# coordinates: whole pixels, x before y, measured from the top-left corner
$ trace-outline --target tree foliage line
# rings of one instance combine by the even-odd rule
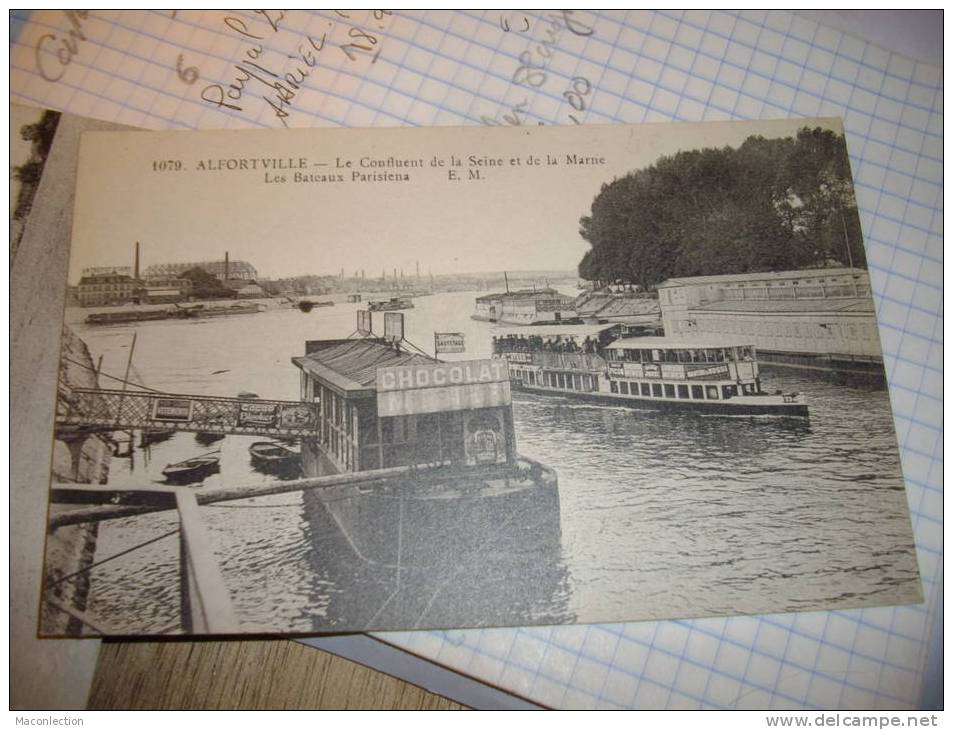
[[[843,265],[867,268],[844,136],[828,130],[804,127],[793,137],[769,139],[752,135],[738,147],[707,148],[679,152],[603,185],[593,202],[590,215],[580,218],[580,234],[591,246],[579,265],[579,276],[592,281],[635,283],[648,290],[669,277],[743,273]]]

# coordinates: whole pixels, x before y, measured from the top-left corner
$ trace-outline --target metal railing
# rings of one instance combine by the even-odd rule
[[[176,509],[178,516],[178,528],[97,562],[47,584],[44,590],[45,602],[101,635],[120,634],[86,611],[65,604],[51,590],[64,581],[80,577],[104,563],[178,533],[179,537],[180,628],[182,632],[192,634],[234,634],[241,631],[241,622],[236,613],[229,589],[214,554],[210,537],[199,507],[223,502],[316,489],[346,486],[371,486],[399,476],[422,475],[420,466],[412,465],[270,483],[195,490],[162,486],[121,489],[104,485],[74,483],[52,485],[50,501],[55,504],[81,504],[85,506],[50,514],[48,531],[71,525],[91,524],[114,519]]]

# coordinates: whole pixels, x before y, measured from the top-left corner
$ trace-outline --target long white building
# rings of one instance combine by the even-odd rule
[[[832,268],[780,272],[672,278],[658,285],[663,327],[667,336],[689,338],[704,336],[743,336],[757,348],[761,359],[800,367],[851,370],[869,370],[882,363],[882,353],[867,271],[855,268]]]

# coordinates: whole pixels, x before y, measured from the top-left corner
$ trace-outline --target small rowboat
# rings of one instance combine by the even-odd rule
[[[167,482],[173,484],[189,484],[202,482],[206,477],[219,472],[219,464],[220,460],[217,455],[203,455],[168,465],[162,472]]]
[[[258,471],[287,478],[294,478],[300,471],[300,453],[279,442],[255,442],[248,447],[253,467]]]
[[[278,442],[256,442],[250,445],[249,450],[253,461],[262,464],[278,464],[297,460],[301,456],[298,452]]]

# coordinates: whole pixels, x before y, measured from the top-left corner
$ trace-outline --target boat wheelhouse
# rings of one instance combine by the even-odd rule
[[[762,390],[755,348],[747,342],[739,340],[688,340],[659,337],[625,337],[613,339],[613,329],[602,327],[565,327],[552,332],[542,331],[529,337],[519,333],[508,333],[494,337],[493,354],[509,361],[514,385],[524,390],[571,395],[585,399],[643,408],[690,410],[721,414],[766,414],[808,416],[808,407],[800,394],[767,394]]]

